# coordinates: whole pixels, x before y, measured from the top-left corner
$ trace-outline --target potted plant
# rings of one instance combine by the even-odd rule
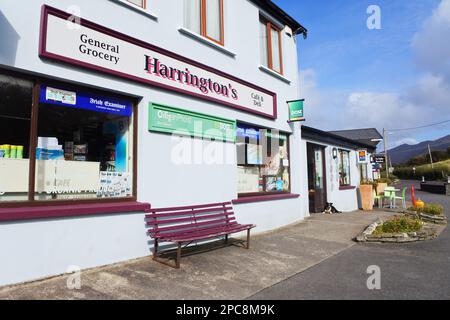
[[[378,179],[375,184],[376,192],[377,195],[380,195],[384,194],[384,191],[387,186],[389,181],[386,179],[385,179],[381,178],[383,179]]]
[[[362,181],[359,187],[362,209],[365,211],[373,211],[374,195],[373,197],[374,186],[372,181]]]

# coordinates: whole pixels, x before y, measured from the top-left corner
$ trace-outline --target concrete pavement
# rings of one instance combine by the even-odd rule
[[[182,270],[176,270],[154,262],[147,258],[81,272],[81,290],[68,290],[67,285],[67,275],[41,281],[9,287],[0,288],[0,299],[243,299],[253,296],[267,288],[275,288],[277,284],[307,270],[355,245],[352,239],[365,227],[380,217],[384,217],[393,213],[380,212],[370,213],[356,212],[338,215],[316,215],[301,223],[266,234],[252,237],[252,249],[247,250],[233,246],[227,247],[188,256],[182,259]],[[339,268],[329,271],[334,274],[335,281],[339,281]],[[308,286],[297,288],[295,290],[307,291]],[[352,262],[347,259],[347,265],[351,268]],[[211,249],[207,246],[202,248],[206,250]],[[261,298],[267,297],[261,294]]]
[[[407,244],[358,244],[303,272],[264,290],[253,296],[249,299],[286,299],[290,300],[307,299],[450,299],[450,229],[446,228],[437,240]],[[450,196],[437,195],[416,191],[416,197],[428,202],[441,203],[445,208],[448,217],[450,213]],[[366,283],[369,276],[367,268],[373,265],[379,266],[381,271],[381,290],[368,290]],[[405,181],[401,186],[408,186],[415,185],[417,191],[420,187],[417,182]]]

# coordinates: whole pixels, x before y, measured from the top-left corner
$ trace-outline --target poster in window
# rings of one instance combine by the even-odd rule
[[[277,176],[273,175],[267,175],[265,176],[264,177],[264,191],[266,192],[277,191]]]
[[[238,193],[246,193],[259,192],[259,171],[257,167],[249,168],[242,167],[238,167]]]
[[[257,165],[261,165],[262,163],[262,146],[253,144],[248,144],[247,147],[247,162],[248,164]]]

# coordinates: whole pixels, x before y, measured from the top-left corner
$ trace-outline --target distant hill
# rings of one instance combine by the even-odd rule
[[[428,153],[428,145],[432,146],[431,147],[432,151],[443,151],[447,150],[450,146],[450,135],[441,138],[433,141],[425,141],[418,144],[412,145],[404,144],[392,149],[388,151],[389,158],[391,159],[392,164],[402,163],[406,162],[412,158],[418,156]]]

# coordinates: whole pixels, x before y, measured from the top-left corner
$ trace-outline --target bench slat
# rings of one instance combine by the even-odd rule
[[[148,227],[153,226],[158,226],[172,224],[187,222],[194,221],[192,220],[201,221],[216,218],[225,217],[229,219],[233,216],[233,213],[223,213],[219,214],[201,215],[196,215],[195,218],[191,216],[191,217],[182,218],[178,219],[168,219],[164,220],[158,219],[154,219],[154,221],[150,221],[146,224]]]
[[[222,203],[218,203],[202,205],[186,206],[181,207],[163,208],[152,208],[147,211],[148,212],[152,213],[153,212],[164,212],[177,211],[188,210],[205,208],[216,207],[230,206],[232,202],[226,202]]]
[[[217,227],[219,226],[211,227],[211,226],[195,229],[184,230],[186,231],[184,232],[174,232],[159,234],[154,234],[152,237],[156,239],[164,239],[183,236],[184,237],[191,237],[192,235],[193,234],[202,232],[209,233],[213,233],[217,231],[218,230],[222,230],[226,228],[230,228],[239,225],[237,222],[233,222],[227,226],[223,226]]]
[[[234,209],[231,207],[216,207],[218,208],[213,208],[198,210],[190,210],[175,212],[159,213],[155,213],[147,215],[146,216],[147,219],[161,218],[179,216],[194,214],[201,214],[206,213],[221,212],[228,211]]]
[[[226,219],[217,219],[209,221],[197,223],[193,221],[193,223],[176,225],[168,227],[156,228],[155,229],[156,232],[161,232],[178,230],[187,229],[194,229],[198,227],[204,226],[225,225],[231,221],[236,219],[233,217],[234,218]]]
[[[182,241],[180,242],[192,241],[200,239],[205,239],[205,237],[214,237],[228,234],[233,233],[237,233],[254,227],[254,225],[241,225],[237,224],[229,228],[215,229],[206,230],[203,232],[193,233],[186,235],[181,235],[172,237],[162,238],[165,241],[175,242]]]

